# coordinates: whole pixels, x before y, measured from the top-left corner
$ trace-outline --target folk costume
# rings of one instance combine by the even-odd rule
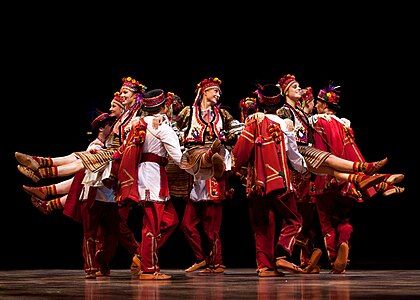
[[[275,270],[276,266],[282,265],[285,260],[281,258],[282,264],[275,263],[275,252],[274,245],[289,255],[292,253],[296,237],[301,229],[301,216],[297,211],[295,198],[293,197],[289,164],[299,172],[306,172],[306,165],[303,158],[298,152],[295,138],[292,132],[288,131],[285,121],[273,113],[263,113],[259,112],[249,116],[246,120],[245,127],[232,151],[234,170],[238,170],[243,166],[248,166],[247,179],[247,196],[249,200],[250,217],[255,239],[257,264],[257,272],[259,276],[281,276]],[[257,91],[259,108],[261,111],[265,107],[273,107],[280,102],[279,90],[274,86],[270,85],[262,87]],[[275,238],[275,212],[282,216],[281,232],[276,245]],[[293,268],[290,262],[288,265]]]
[[[197,85],[197,94],[194,104],[183,109],[178,116],[178,127],[184,132],[183,143],[186,150],[183,154],[180,167],[194,176],[194,183],[186,206],[182,223],[182,229],[187,240],[193,251],[196,262],[185,271],[192,272],[204,268],[203,272],[214,273],[223,273],[225,268],[223,264],[220,231],[222,220],[222,202],[225,198],[225,180],[222,176],[225,171],[230,169],[231,162],[230,153],[227,148],[234,143],[241,126],[231,115],[228,111],[213,103],[206,107],[202,104],[204,95],[208,90],[216,90],[219,96],[221,81],[217,78],[206,78]],[[199,228],[202,224],[209,248],[205,250]]]

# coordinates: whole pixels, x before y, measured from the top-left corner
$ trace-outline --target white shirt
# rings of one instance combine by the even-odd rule
[[[190,198],[191,200],[196,202],[199,201],[203,201],[210,200],[210,197],[207,191],[206,184],[207,180],[197,180],[193,182],[193,187],[190,193]]]
[[[162,157],[166,157],[169,155],[178,166],[182,155],[178,137],[172,127],[171,127],[166,115],[159,115],[164,117],[164,121],[155,130],[153,127],[153,120],[156,116],[146,116],[144,119],[147,124],[147,128],[145,140],[143,146],[143,153],[152,153]],[[139,164],[138,171],[138,189],[141,200],[160,201],[167,201],[170,197],[163,197],[159,196],[161,187],[160,182],[160,164],[153,162],[143,162]]]

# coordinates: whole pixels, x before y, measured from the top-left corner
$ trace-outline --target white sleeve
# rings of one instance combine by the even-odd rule
[[[181,158],[182,154],[180,145],[178,137],[176,133],[173,129],[173,128],[166,124],[159,125],[160,129],[160,133],[159,135],[160,139],[169,155],[174,161],[177,165],[179,165]]]
[[[103,149],[103,147],[97,143],[95,142],[96,140],[95,141],[91,142],[88,147],[86,151],[89,152],[93,150],[98,151],[102,149]]]
[[[351,123],[349,119],[343,118],[341,118],[341,120],[345,127],[349,128],[351,127]]]
[[[290,131],[287,130],[287,126],[284,120],[280,118],[280,126],[283,132],[285,137],[286,153],[289,160],[293,168],[300,173],[303,173],[307,171],[307,166],[305,161],[302,155],[299,153],[298,148],[295,137],[294,132]]]

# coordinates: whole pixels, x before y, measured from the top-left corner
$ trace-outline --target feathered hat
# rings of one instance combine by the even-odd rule
[[[340,91],[338,90],[341,86],[335,86],[330,82],[328,86],[325,88],[320,90],[317,97],[320,100],[325,102],[333,108],[338,109],[340,109],[339,103],[340,95],[339,96]]]

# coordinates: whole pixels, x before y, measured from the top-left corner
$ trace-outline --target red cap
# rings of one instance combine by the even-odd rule
[[[297,82],[295,76],[290,74],[286,74],[288,75],[285,75],[279,79],[278,83],[280,87],[282,95],[285,95],[290,86],[295,82]]]
[[[91,124],[92,129],[95,130],[96,130],[103,126],[107,123],[109,122],[110,123],[115,119],[107,113],[102,113],[94,119]]]
[[[143,100],[142,104],[144,108],[151,108],[156,107],[160,105],[165,102],[166,99],[164,91],[160,89],[155,89],[150,91],[149,91],[144,94]]]
[[[313,91],[312,87],[308,87],[304,89],[302,89],[301,100],[303,102],[309,102],[314,99],[313,92]]]
[[[124,108],[124,106],[122,102],[122,100],[120,96],[120,93],[119,92],[115,92],[114,95],[113,100],[110,102],[121,107],[122,108]]]

